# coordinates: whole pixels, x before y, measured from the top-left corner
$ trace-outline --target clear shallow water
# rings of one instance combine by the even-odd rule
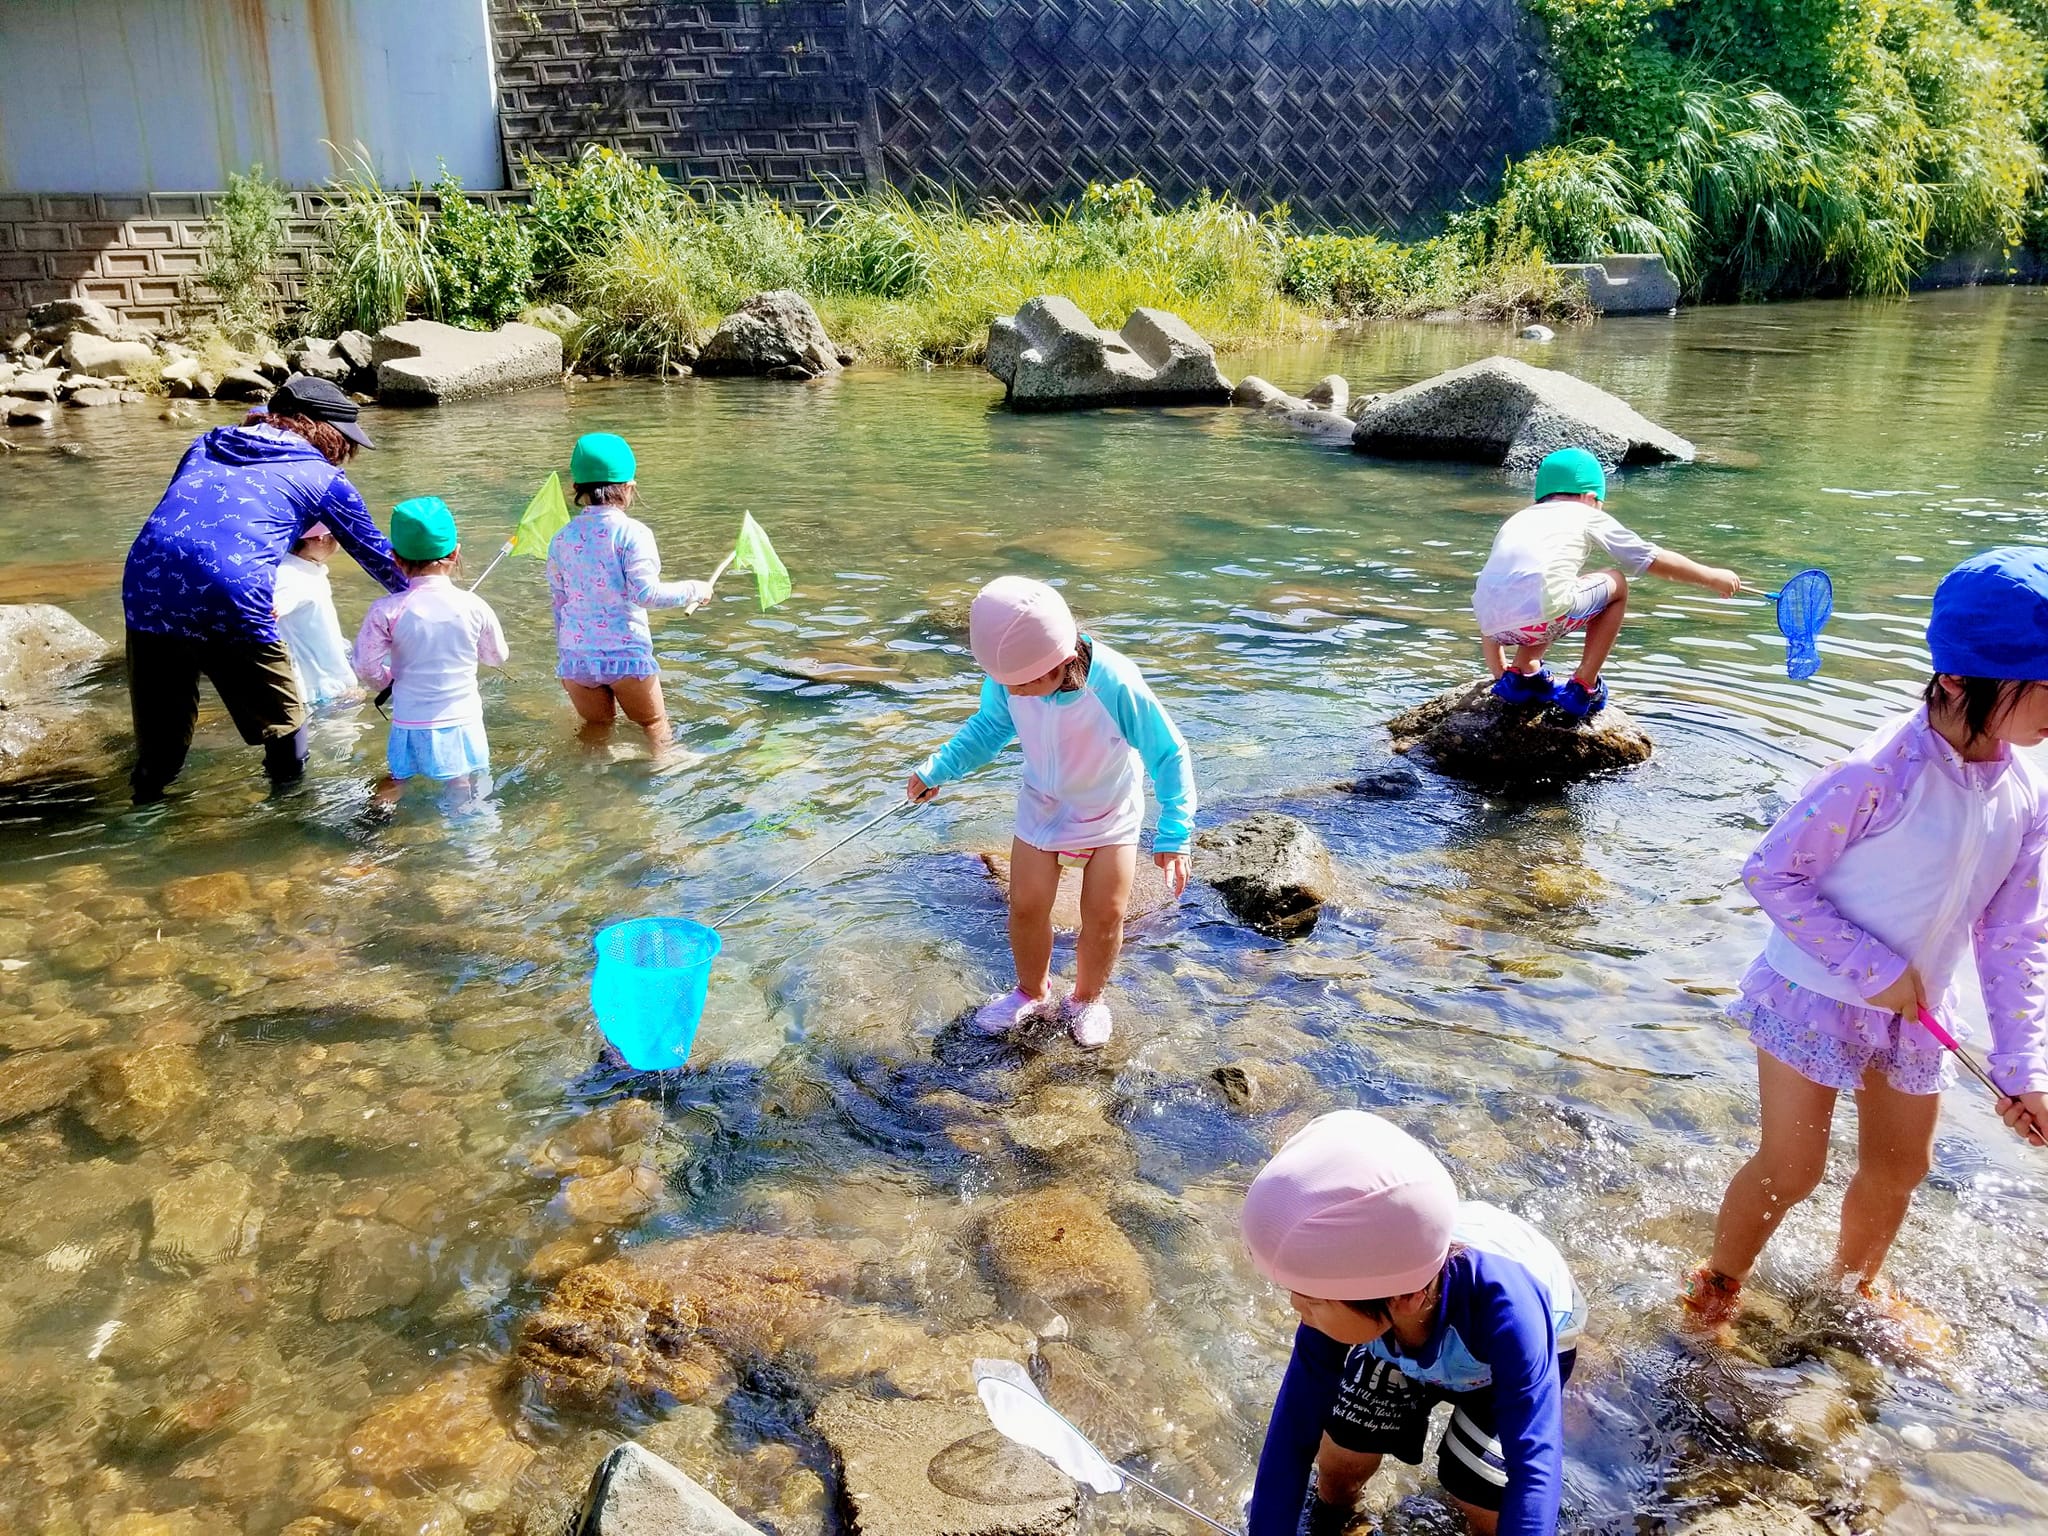
[[[1961,1329],[1960,1355],[1872,1376],[1789,1328],[1761,1349],[1765,1364],[1700,1368],[1674,1343],[1667,1298],[1702,1247],[1755,1117],[1744,1040],[1716,1012],[1762,935],[1736,869],[1801,774],[1906,702],[1932,586],[1954,560],[1996,542],[2044,539],[2048,511],[2048,295],[2013,289],[1908,302],[1705,311],[1670,322],[1608,322],[1538,350],[1467,327],[1379,329],[1231,361],[1290,388],[1341,370],[1355,391],[1387,388],[1499,349],[1572,369],[1700,444],[1709,462],[1629,474],[1612,508],[1640,532],[1762,584],[1819,562],[1835,575],[1824,672],[1790,684],[1767,604],[1641,587],[1610,675],[1659,755],[1627,778],[1531,806],[1431,783],[1404,801],[1328,791],[1385,752],[1378,722],[1476,666],[1464,602],[1498,518],[1522,503],[1482,470],[1391,465],[1311,446],[1244,412],[1009,417],[974,372],[858,374],[820,386],[589,386],[376,421],[355,479],[373,506],[434,490],[486,552],[580,431],[626,432],[670,574],[702,573],[725,549],[743,508],[769,528],[798,583],[790,604],[756,613],[739,583],[695,619],[656,616],[671,708],[701,763],[651,776],[623,731],[615,755],[582,749],[554,682],[543,570],[509,561],[486,586],[514,650],[485,687],[498,796],[484,812],[445,820],[423,799],[382,831],[360,817],[381,758],[375,716],[326,722],[307,794],[274,803],[217,710],[205,720],[183,795],[138,814],[114,798],[0,824],[0,1087],[34,1072],[95,1074],[57,1107],[0,1125],[0,1170],[17,1187],[0,1229],[0,1528],[280,1530],[308,1513],[538,1530],[549,1490],[580,1480],[608,1433],[640,1432],[787,1536],[834,1519],[803,1466],[830,1473],[799,1405],[846,1376],[793,1353],[724,1402],[649,1426],[530,1413],[516,1422],[530,1455],[455,1454],[364,1486],[361,1425],[455,1369],[464,1401],[514,1423],[490,1390],[522,1317],[546,1295],[567,1235],[593,1257],[617,1240],[736,1229],[826,1238],[872,1272],[858,1315],[945,1337],[973,1325],[1053,1326],[989,1283],[973,1223],[1001,1196],[1077,1183],[1104,1201],[1144,1250],[1156,1301],[1141,1322],[1071,1325],[1126,1407],[1148,1416],[1164,1477],[1219,1509],[1246,1486],[1286,1338],[1284,1308],[1237,1256],[1234,1201],[1264,1152],[1305,1112],[1364,1103],[1397,1115],[1446,1152],[1467,1190],[1545,1225],[1596,1300],[1596,1341],[1572,1385],[1574,1529],[1626,1530],[1682,1502],[1703,1443],[1755,1461],[1743,1395],[1802,1373],[1857,1385],[1868,1420],[1807,1486],[1848,1500],[1850,1528],[2014,1528],[2048,1479],[2039,1167],[1959,1088],[1945,1110],[1939,1162],[1894,1262]],[[1211,823],[1260,803],[1309,818],[1339,855],[1352,898],[1309,939],[1281,946],[1221,922],[1213,896],[1146,920],[1132,936],[1116,995],[1119,1041],[1099,1062],[968,1045],[948,1026],[1007,975],[1001,908],[970,853],[1006,840],[1013,778],[998,769],[853,847],[727,932],[697,1059],[704,1071],[654,1087],[595,1069],[585,1003],[591,933],[621,915],[717,912],[899,792],[903,772],[971,708],[975,678],[954,626],[985,577],[1008,569],[1059,580],[1092,630],[1136,657],[1191,738]],[[0,462],[0,599],[60,601],[108,636],[131,537],[192,428],[86,415],[75,455]],[[557,1140],[585,1114],[637,1093],[664,1106],[652,1144],[652,1210],[602,1232],[576,1220]],[[202,1172],[242,1219],[206,1229],[203,1257],[159,1242],[151,1195]],[[1772,1246],[1766,1281],[1789,1296],[1825,1261],[1841,1172]],[[1208,1074],[1238,1060],[1300,1065],[1249,1114],[1220,1101]],[[374,594],[336,563],[345,627]],[[1984,1452],[2023,1474],[2008,1487],[1958,1453]]]

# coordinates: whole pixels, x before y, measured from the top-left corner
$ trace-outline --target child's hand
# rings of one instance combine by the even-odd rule
[[[1189,878],[1188,858],[1181,852],[1162,852],[1153,854],[1155,864],[1163,874],[1172,896],[1178,898],[1185,892]]]
[[[2048,1093],[2029,1092],[1998,1100],[1998,1108],[2004,1123],[2029,1144],[2036,1147],[2048,1144]]]
[[[906,799],[913,803],[923,803],[935,797],[938,792],[936,788],[928,785],[914,772],[909,778],[906,788]]]
[[[1742,585],[1739,575],[1733,569],[1708,567],[1704,570],[1708,579],[1704,584],[1712,591],[1723,598],[1732,598],[1738,594]]]
[[[1907,1019],[1917,1019],[1919,1012],[1928,1005],[1923,982],[1914,968],[1910,966],[1892,984],[1881,991],[1867,996],[1866,1001],[1869,1006],[1896,1014]]]

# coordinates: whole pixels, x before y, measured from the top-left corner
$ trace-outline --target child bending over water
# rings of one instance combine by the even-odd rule
[[[1572,1371],[1587,1309],[1562,1257],[1542,1234],[1508,1211],[1459,1198],[1450,1176],[1429,1150],[1390,1122],[1360,1111],[1321,1115],[1293,1137],[1254,1179],[1241,1218],[1242,1234],[1259,1272],[1286,1290],[1301,1322],[1261,1452],[1249,1515],[1249,1536],[1296,1536],[1313,1465],[1316,1489],[1308,1502],[1308,1536],[1339,1536],[1386,1454],[1419,1465],[1436,1403],[1454,1405],[1436,1458],[1439,1482],[1479,1536],[1549,1536],[1557,1529],[1562,1483],[1562,1388]]]
[[[2007,1094],[1998,1107],[2006,1123],[2038,1145],[2048,1116],[2048,780],[2013,749],[2042,743],[2048,728],[2048,549],[2001,548],[1965,561],[1938,586],[1927,636],[1935,671],[1919,708],[1884,725],[1845,760],[1823,771],[1778,820],[1746,863],[1743,880],[1772,923],[1763,952],[1743,978],[1732,1016],[1747,1026],[1758,1053],[1761,1145],[1731,1182],[1720,1208],[1712,1257],[1690,1280],[1684,1304],[1701,1324],[1720,1326],[1739,1309],[1739,1290],[1782,1218],[1821,1183],[1838,1094],[1854,1093],[1859,1117],[1857,1165],[1844,1199],[1832,1274],[1921,1343],[1939,1343],[1947,1329],[1878,1283],[1878,1274],[1931,1163],[1941,1089],[1954,1077],[1943,1048],[1916,1019],[1925,1007],[1957,1038],[1966,1038],[1953,971],[1972,945],[1992,1036],[1989,1072]]]
[[[502,666],[509,653],[497,615],[482,599],[452,584],[449,573],[460,560],[457,523],[441,498],[428,496],[402,502],[392,510],[391,545],[398,567],[410,579],[407,590],[377,600],[366,616],[354,647],[354,670],[366,687],[391,688],[388,772],[375,786],[375,804],[386,811],[396,805],[409,778],[464,782],[473,796],[488,791],[489,753],[477,680],[478,665]]]
[[[1540,463],[1535,477],[1533,505],[1511,516],[1499,529],[1477,583],[1473,603],[1496,696],[1511,703],[1550,704],[1570,715],[1585,718],[1604,707],[1609,696],[1600,672],[1617,639],[1626,609],[1629,577],[1653,574],[1695,584],[1725,597],[1737,594],[1741,580],[1731,569],[1705,567],[1676,552],[1650,545],[1603,511],[1607,479],[1598,459],[1584,449],[1554,451]],[[1585,635],[1581,664],[1565,683],[1555,686],[1541,659],[1554,641],[1581,629]],[[1597,545],[1621,567],[1583,574],[1593,545]]]
[[[992,760],[1014,736],[1023,751],[1023,771],[1011,857],[1009,930],[1018,984],[976,1011],[974,1028],[996,1036],[1054,1008],[1078,1044],[1091,1049],[1107,1043],[1114,1023],[1102,996],[1119,953],[1144,818],[1143,774],[1149,774],[1161,806],[1152,857],[1177,896],[1187,883],[1187,850],[1197,797],[1185,742],[1137,670],[1123,655],[1081,633],[1060,594],[1045,583],[1005,576],[983,587],[970,611],[970,647],[985,676],[978,711],[941,750],[921,764],[908,780],[907,798],[919,802]],[[1051,992],[1052,914],[1063,863],[1083,868],[1076,988],[1063,1003]]]
[[[316,522],[305,529],[277,565],[272,606],[302,700],[308,706],[322,705],[358,693],[358,687],[333,601],[328,564],[341,545],[324,523]]]
[[[553,537],[547,558],[559,658],[558,677],[581,720],[584,740],[601,743],[621,710],[642,732],[657,763],[669,759],[673,736],[665,708],[646,609],[679,607],[689,611],[709,600],[713,589],[703,581],[661,582],[661,559],[651,530],[627,514],[636,499],[637,462],[629,444],[613,433],[581,436],[574,447],[571,468],[578,513]]]

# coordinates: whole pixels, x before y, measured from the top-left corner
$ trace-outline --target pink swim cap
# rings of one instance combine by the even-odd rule
[[[977,663],[1000,684],[1011,686],[1027,683],[1055,669],[1075,653],[1079,637],[1077,625],[1059,592],[1044,583],[1024,577],[1004,576],[988,583],[974,599],[970,612],[970,646]]]
[[[1342,1301],[1375,1300],[1416,1292],[1436,1277],[1448,1255],[1459,1196],[1448,1173],[1429,1150],[1390,1121],[1355,1109],[1319,1116],[1287,1142],[1254,1179],[1244,1202],[1240,1229],[1257,1268],[1274,1283],[1311,1298]]]
[[[321,537],[330,538],[335,537],[325,522],[315,521],[304,529],[298,536],[298,541],[303,541]]]

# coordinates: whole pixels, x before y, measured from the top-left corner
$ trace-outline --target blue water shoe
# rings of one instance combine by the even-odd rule
[[[1534,673],[1522,673],[1510,668],[1497,678],[1491,689],[1493,696],[1507,703],[1520,705],[1545,703],[1552,699],[1554,692],[1553,680],[1546,668],[1539,667]]]
[[[1589,692],[1573,677],[1555,689],[1550,702],[1560,711],[1575,718],[1584,719],[1602,710],[1608,702],[1608,690],[1603,678],[1597,679],[1594,689]]]

